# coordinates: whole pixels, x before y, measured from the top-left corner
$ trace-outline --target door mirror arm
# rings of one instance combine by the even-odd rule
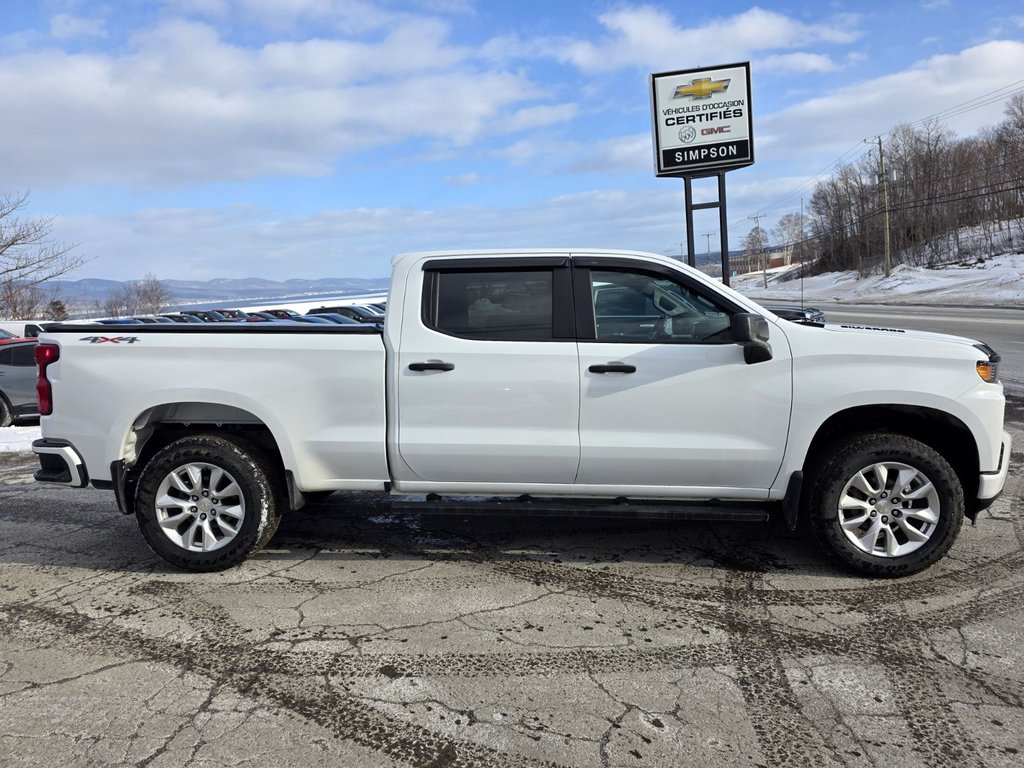
[[[766,318],[754,313],[740,313],[730,316],[731,328],[734,339],[744,350],[744,359],[747,364],[754,364],[771,360],[773,356],[772,349],[769,343],[769,326]]]

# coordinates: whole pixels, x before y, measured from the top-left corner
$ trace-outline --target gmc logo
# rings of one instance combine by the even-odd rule
[[[713,127],[703,128],[701,131],[701,135],[707,136],[705,135],[723,134],[731,132],[731,126],[720,126],[718,127]]]

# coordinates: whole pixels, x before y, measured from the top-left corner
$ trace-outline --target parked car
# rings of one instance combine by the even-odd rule
[[[289,319],[292,321],[302,323],[328,325],[336,325],[331,320],[314,315],[308,315],[306,316],[296,316]]]
[[[312,315],[326,313],[333,313],[348,317],[362,323],[367,323],[379,325],[383,325],[384,320],[384,316],[372,312],[364,307],[353,305],[341,305],[332,307],[322,307],[309,310],[306,315]]]
[[[358,321],[348,317],[335,313],[331,313],[318,313],[314,315],[308,315],[305,317],[312,317],[323,318],[340,325],[359,325]]]
[[[20,337],[10,332],[0,329],[0,345],[2,345],[10,343],[26,341],[27,337]]]
[[[0,320],[0,329],[4,330],[20,338],[35,338],[42,332],[44,324],[52,322],[48,320],[22,320],[16,321]]]
[[[238,322],[229,318],[214,310],[182,310],[181,314],[190,315],[198,318],[204,322]]]
[[[241,322],[262,322],[264,319],[244,310],[236,309],[223,309],[218,308],[215,311],[229,319]]]
[[[7,427],[17,420],[39,416],[36,389],[37,370],[34,355],[37,340],[33,339],[6,344],[0,347],[0,427]]]
[[[169,319],[173,322],[181,324],[191,324],[204,322],[203,320],[193,315],[178,313],[169,313],[162,316]]]
[[[261,321],[274,322],[286,322],[292,320],[292,316],[287,315],[280,317],[277,316],[268,311],[256,311],[254,312],[249,312],[250,316],[257,318]]]
[[[139,320],[133,317],[118,317],[116,318],[107,318],[96,321],[100,324],[105,325],[137,325],[142,324]]]
[[[795,322],[809,324],[823,324],[827,321],[824,311],[811,307],[784,306],[764,305],[764,308],[772,312],[781,318]]]
[[[282,309],[269,309],[264,311],[264,312],[273,316],[274,318],[287,320],[288,319],[292,319],[300,316],[300,314],[294,310]]]

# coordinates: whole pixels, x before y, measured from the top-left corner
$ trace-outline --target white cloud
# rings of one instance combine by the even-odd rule
[[[271,30],[289,30],[301,24],[315,24],[351,33],[363,32],[382,28],[402,20],[409,21],[413,14],[404,14],[386,10],[377,3],[360,0],[166,0],[168,7],[178,13],[210,19],[227,20],[255,24]]]
[[[505,131],[528,129],[570,119],[576,105],[535,104],[546,96],[525,74],[475,66],[465,49],[449,44],[446,24],[436,21],[397,24],[377,42],[323,39],[272,43],[256,49],[226,43],[208,24],[173,19],[133,37],[129,51],[117,54],[70,54],[52,50],[0,56],[0,89],[5,99],[4,143],[0,143],[0,163],[9,184],[35,187],[78,183],[162,186],[271,175],[317,175],[331,171],[339,153],[422,137],[446,145],[465,146],[505,123]]]
[[[50,35],[54,38],[62,40],[91,37],[106,37],[105,22],[101,19],[77,17],[67,14],[57,14],[50,19]]]
[[[921,8],[927,11],[932,11],[950,7],[951,3],[951,0],[923,0],[920,4]]]
[[[841,89],[831,94],[807,100],[755,122],[756,141],[760,148],[770,147],[772,155],[810,155],[817,151],[841,152],[862,138],[886,133],[900,122],[914,122],[975,98],[1003,85],[1017,81],[1024,66],[1024,43],[1013,41],[994,41],[970,48],[954,55],[937,55],[919,62],[908,69]],[[994,124],[1002,119],[1003,103],[995,103],[943,119],[943,124],[960,135],[970,135],[980,127]]]
[[[821,54],[803,53],[794,53],[769,56],[757,59],[756,66],[758,71],[775,73],[780,72],[828,72],[837,70],[839,66],[829,57]]]
[[[639,134],[614,138],[602,141],[593,146],[588,145],[585,152],[572,163],[569,170],[576,172],[594,172],[605,173],[622,172],[653,173],[653,156],[652,137],[650,133]]]
[[[502,132],[516,132],[529,129],[548,126],[573,119],[578,111],[578,105],[570,103],[555,105],[542,105],[526,107],[517,111],[508,119],[503,122],[501,128]]]
[[[451,186],[474,186],[482,182],[485,178],[475,171],[455,176],[449,176],[444,179],[444,183]]]
[[[522,165],[541,158],[565,156],[576,150],[577,144],[546,136],[540,135],[519,140],[493,152],[494,156],[514,166]]]
[[[828,24],[807,24],[786,15],[756,7],[736,15],[715,19],[697,27],[680,27],[669,13],[649,5],[609,11],[598,18],[608,33],[601,41],[551,41],[549,52],[585,71],[605,71],[625,67],[660,68],[677,65],[681,51],[685,51],[687,60],[698,61],[751,58],[762,52],[818,44],[844,44],[852,42],[860,37],[856,17],[846,16]],[[807,61],[794,58],[793,62],[799,69]],[[506,40],[505,47],[514,50],[512,42]],[[776,63],[780,66],[786,62],[780,59]]]

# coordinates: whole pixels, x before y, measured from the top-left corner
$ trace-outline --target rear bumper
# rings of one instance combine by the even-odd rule
[[[52,483],[72,487],[85,487],[89,482],[88,472],[84,461],[73,445],[66,441],[43,438],[33,442],[32,449],[39,459],[40,467],[34,474],[34,479],[38,482]]]
[[[1008,473],[1012,444],[1012,440],[1009,434],[1003,431],[999,459],[997,469],[991,472],[984,472],[980,474],[976,506],[979,510],[989,507],[996,500],[1003,490]]]

